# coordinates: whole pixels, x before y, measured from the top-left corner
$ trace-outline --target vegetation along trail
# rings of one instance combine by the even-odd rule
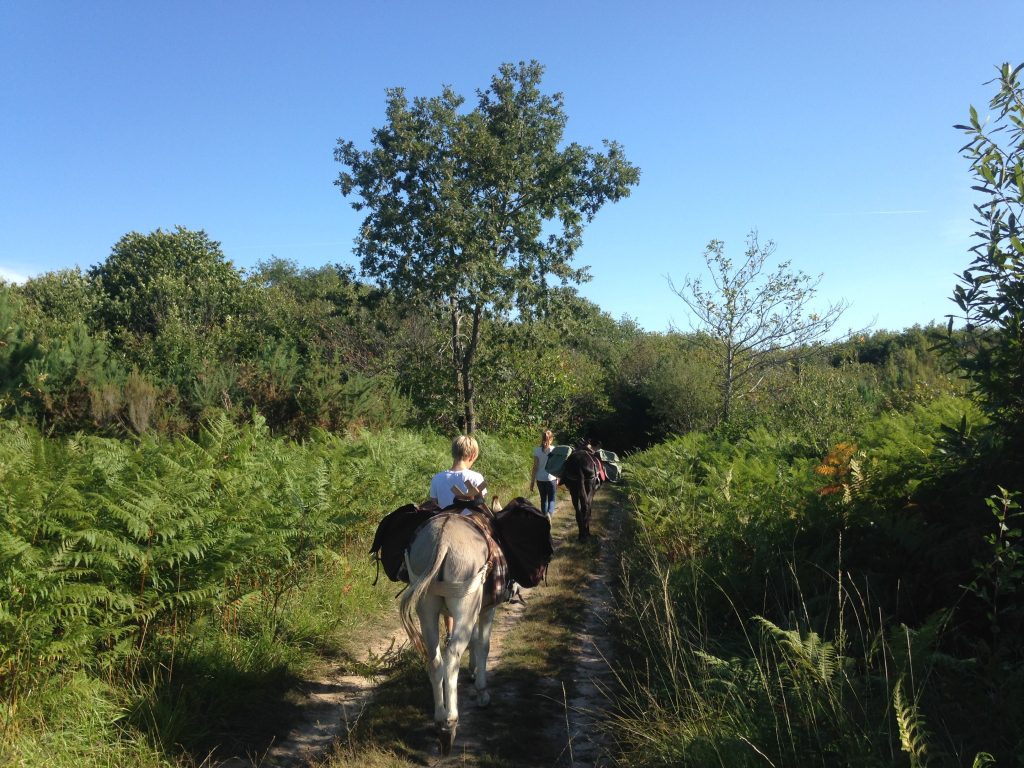
[[[340,141],[338,187],[365,216],[355,252],[361,265],[308,268],[277,258],[238,270],[211,234],[184,228],[125,234],[99,264],[0,285],[0,766],[63,768],[405,768],[416,765],[701,768],[1024,765],[1024,107],[1024,66],[999,65],[987,112],[971,105],[952,142],[969,166],[975,234],[944,325],[835,335],[842,299],[811,310],[819,280],[772,258],[774,245],[752,232],[745,252],[710,240],[702,271],[672,286],[697,317],[692,332],[651,332],[584,299],[575,289],[590,270],[575,259],[584,227],[602,206],[625,198],[640,176],[613,139],[599,153],[564,142],[563,96],[541,90],[542,65],[504,65],[471,105],[447,87],[434,99],[389,92],[386,121],[365,149]],[[465,672],[454,755],[439,757],[427,674],[398,627],[397,583],[376,582],[367,551],[381,516],[425,492],[425,479],[449,463],[451,436],[475,433],[491,494],[507,501],[526,490],[528,458],[544,428],[570,444],[585,436],[629,455],[629,490],[606,485],[598,496],[594,542],[579,543],[565,491],[554,521],[555,552],[547,582],[527,592],[525,606],[501,606],[489,667],[492,706],[477,710]]]
[[[624,513],[616,488],[600,491],[595,500],[598,540],[584,545],[577,541],[573,511],[568,499],[560,499],[552,530],[555,550],[546,583],[525,592],[526,602],[501,606],[496,616],[489,663],[491,706],[478,709],[465,659],[460,680],[460,726],[452,756],[441,759],[430,719],[431,706],[428,682],[419,659],[415,657],[397,620],[397,606],[352,644],[352,656],[322,676],[298,687],[294,695],[300,713],[289,735],[260,754],[232,758],[220,764],[227,768],[255,766],[280,768],[358,766],[459,765],[468,766],[611,766],[599,727],[610,677],[612,649],[604,621],[609,617],[610,581],[617,569],[615,544]],[[384,581],[379,588],[394,589],[396,585]]]

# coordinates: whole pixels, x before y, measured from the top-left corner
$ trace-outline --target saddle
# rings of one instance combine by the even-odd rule
[[[534,587],[543,580],[553,552],[549,519],[526,499],[519,496],[496,514],[481,506],[457,503],[443,510],[428,506],[404,505],[385,516],[378,525],[371,548],[370,553],[392,582],[409,582],[405,561],[405,553],[416,533],[427,520],[439,514],[462,513],[464,508],[472,511],[465,518],[480,531],[488,545],[489,571],[485,587],[485,604],[507,601],[513,592],[512,581],[523,587]]]
[[[493,515],[487,510],[474,509],[465,519],[477,528],[487,543],[488,553],[486,577],[483,584],[484,595],[483,606],[487,607],[509,601],[513,595],[513,584],[509,576],[507,559],[503,550],[495,536],[494,522]]]

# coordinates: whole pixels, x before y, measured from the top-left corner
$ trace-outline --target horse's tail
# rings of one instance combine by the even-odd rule
[[[410,582],[402,594],[400,605],[400,615],[402,623],[414,647],[425,659],[428,655],[422,634],[422,630],[415,615],[417,607],[433,581],[437,578],[449,548],[449,537],[444,533],[448,521],[446,519],[439,529],[437,545],[432,565],[422,574],[413,574],[410,568]]]

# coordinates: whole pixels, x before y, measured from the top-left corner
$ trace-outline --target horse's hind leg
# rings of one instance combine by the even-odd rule
[[[477,705],[485,708],[490,702],[490,696],[487,690],[487,674],[486,667],[489,649],[491,634],[496,607],[492,607],[483,609],[476,624],[473,636],[471,651],[474,674],[474,685],[477,692]]]
[[[597,482],[595,478],[594,480],[585,482],[582,494],[581,505],[581,511],[584,522],[580,528],[584,538],[590,538],[590,525],[592,516],[593,500],[597,486]]]
[[[474,625],[473,632],[470,639],[469,648],[468,670],[471,676],[475,678],[477,666],[477,659],[475,651],[479,639],[480,625],[478,620]]]
[[[481,591],[478,589],[468,595],[458,598],[448,598],[446,602],[449,610],[454,618],[454,628],[444,653],[444,669],[443,680],[445,700],[447,708],[447,722],[454,725],[458,719],[457,692],[457,684],[459,669],[462,657],[473,636],[482,598]]]
[[[440,647],[439,617],[441,613],[442,601],[438,596],[427,594],[416,608],[424,643],[427,652],[426,665],[433,692],[435,706],[434,717],[435,722],[442,723],[447,721],[448,715],[445,704],[443,687],[444,675],[444,659]]]
[[[574,508],[579,534],[579,540],[584,541],[589,535],[589,507],[587,501],[586,492],[585,488],[577,489],[574,484],[569,486],[571,499]]]

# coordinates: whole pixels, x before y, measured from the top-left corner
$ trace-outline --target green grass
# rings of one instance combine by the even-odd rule
[[[137,731],[122,726],[128,704],[121,693],[100,681],[80,673],[67,676],[55,677],[27,693],[18,700],[16,709],[7,708],[0,747],[0,764],[15,766],[40,766],[96,768],[131,766],[142,768],[162,768],[189,764],[168,757]]]
[[[994,677],[980,660],[993,655],[969,596],[961,585],[969,582],[989,526],[971,488],[977,483],[957,452],[971,449],[942,426],[976,419],[976,410],[966,401],[939,399],[904,413],[884,416],[849,435],[836,465],[809,454],[788,434],[754,430],[734,440],[694,433],[631,457],[631,494],[635,523],[624,546],[631,552],[619,598],[621,638],[627,646],[616,718],[611,726],[621,740],[623,766],[865,766],[898,764],[960,765],[987,749],[1007,760],[1020,753],[1019,729],[1021,665],[1005,654]],[[984,695],[999,698],[1001,718],[985,717]]]
[[[431,474],[450,464],[449,439],[415,432],[387,431],[340,437],[320,432],[301,444],[270,437],[260,423],[239,428],[222,419],[212,422],[199,441],[146,438],[136,442],[89,437],[49,440],[28,427],[5,423],[0,432],[0,567],[0,754],[35,764],[45,748],[47,766],[201,764],[215,747],[222,755],[247,749],[287,730],[294,710],[287,691],[298,679],[313,675],[326,663],[362,670],[369,634],[392,621],[395,587],[383,578],[375,587],[368,545],[378,521],[397,506],[426,498]],[[510,498],[530,471],[528,445],[481,436],[484,452],[479,464],[493,492]]]

